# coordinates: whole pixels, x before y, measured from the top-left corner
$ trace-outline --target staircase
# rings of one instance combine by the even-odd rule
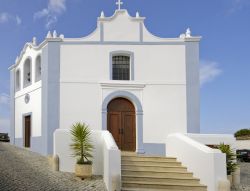
[[[182,166],[181,162],[177,162],[176,158],[165,157],[145,156],[139,156],[133,153],[122,153],[121,167],[122,173],[122,191],[171,191],[207,191],[207,187],[205,185],[201,185],[199,179],[193,177],[193,173],[187,172],[187,168]]]

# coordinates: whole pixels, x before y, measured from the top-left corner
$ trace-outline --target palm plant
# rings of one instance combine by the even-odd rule
[[[92,162],[88,159],[93,157],[91,153],[93,149],[93,145],[91,144],[90,137],[91,132],[90,131],[88,127],[85,123],[77,123],[73,125],[71,130],[70,131],[72,136],[72,140],[73,142],[70,146],[73,151],[73,156],[77,157],[77,164],[92,164]]]
[[[236,159],[236,155],[232,149],[231,149],[229,145],[224,145],[226,144],[222,143],[218,146],[218,149],[222,150],[220,151],[226,154],[226,158],[227,170],[227,175],[230,175],[236,170],[237,166]]]

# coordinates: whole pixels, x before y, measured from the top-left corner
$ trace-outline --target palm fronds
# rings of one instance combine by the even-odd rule
[[[93,163],[88,159],[92,158],[92,154],[91,153],[94,147],[93,146],[90,139],[90,135],[91,133],[87,125],[83,123],[77,123],[73,125],[71,130],[70,130],[72,137],[72,142],[73,142],[70,146],[73,151],[73,156],[78,157],[77,162],[77,164],[89,164]]]
[[[219,148],[223,154],[224,152],[226,155],[227,172],[227,175],[229,175],[233,173],[236,169],[237,168],[236,157],[237,156],[234,152],[229,145],[224,145],[226,144],[222,143],[218,146],[218,150]]]

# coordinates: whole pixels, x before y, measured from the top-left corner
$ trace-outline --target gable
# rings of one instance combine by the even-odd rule
[[[111,17],[107,18],[99,18],[103,31],[103,40],[106,41],[140,41],[140,27],[143,20],[143,19],[139,17],[137,18],[130,17],[127,11],[128,10],[116,10],[115,14]]]

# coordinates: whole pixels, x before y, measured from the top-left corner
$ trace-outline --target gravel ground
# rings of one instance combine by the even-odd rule
[[[237,188],[232,189],[232,191],[250,191],[250,163],[240,163],[241,177],[241,185]]]
[[[106,191],[105,186],[101,176],[95,176],[91,179],[82,180],[76,177],[72,173],[56,172],[52,171],[47,158],[40,155],[36,153],[23,149],[18,148],[7,143],[0,143],[0,190],[7,191],[72,191],[78,191],[82,190],[87,191]]]

